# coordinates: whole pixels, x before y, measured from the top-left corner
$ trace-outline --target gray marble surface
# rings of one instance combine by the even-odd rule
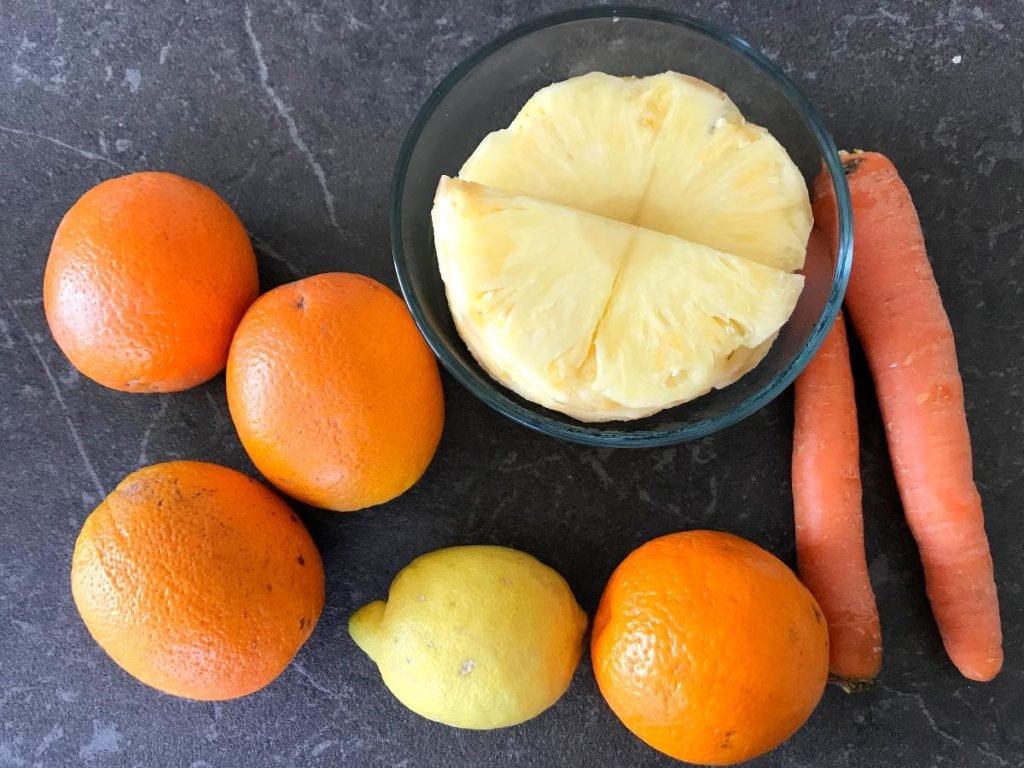
[[[254,473],[228,418],[222,378],[176,396],[132,396],[104,390],[73,371],[47,332],[40,301],[41,278],[50,239],[61,214],[82,192],[103,179],[132,170],[167,169],[204,181],[230,201],[253,234],[264,288],[325,270],[359,270],[395,286],[387,232],[387,193],[397,148],[416,108],[452,66],[499,31],[557,7],[551,2],[320,2],[304,0],[240,3],[1,1],[0,6],[0,645],[0,766],[576,766],[649,766],[673,764],[634,739],[603,704],[585,658],[568,693],[553,709],[523,726],[491,733],[460,732],[422,720],[399,706],[345,633],[346,618],[360,604],[383,595],[394,571],[424,550],[457,543],[492,542],[526,549],[563,572],[590,613],[612,568],[631,549],[654,535],[697,526],[730,529],[794,560],[788,465],[792,400],[785,396],[745,422],[712,438],[670,449],[629,452],[587,449],[536,435],[496,415],[446,377],[447,425],[438,456],[419,486],[385,508],[346,516],[299,508],[324,555],[328,582],[327,608],[312,638],[280,678],[259,694],[232,703],[200,704],[166,697],[130,680],[91,641],[70,602],[69,556],[80,524],[106,491],[140,464],[178,458],[211,460]],[[1022,262],[1024,255],[1024,4],[1020,0],[821,3],[695,0],[685,10],[744,35],[780,63],[819,105],[840,145],[881,148],[895,158],[918,202],[937,276],[958,338],[979,482],[986,504],[1005,622],[1007,666],[998,680],[985,686],[964,681],[946,661],[925,599],[919,562],[895,494],[878,414],[858,355],[868,556],[884,624],[887,660],[878,687],[853,697],[832,686],[806,728],[757,766],[873,766],[987,768],[1024,765],[1024,598],[1024,538],[1019,531],[1024,469]]]

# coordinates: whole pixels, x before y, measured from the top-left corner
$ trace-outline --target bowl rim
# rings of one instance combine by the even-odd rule
[[[691,16],[645,7],[602,5],[555,12],[514,27],[472,53],[450,71],[418,110],[401,145],[390,189],[389,226],[393,260],[401,293],[422,335],[451,376],[494,410],[537,432],[584,445],[611,447],[663,447],[705,437],[735,424],[761,409],[785,391],[816,353],[838,314],[849,280],[853,256],[852,206],[844,171],[836,146],[818,110],[781,68],[744,39]],[[768,383],[729,410],[717,416],[703,418],[672,430],[638,430],[630,432],[583,423],[570,425],[535,412],[510,399],[499,382],[490,381],[482,388],[461,361],[452,354],[445,338],[435,334],[415,293],[402,240],[402,201],[409,162],[423,130],[442,100],[466,75],[500,49],[517,40],[544,29],[578,21],[618,18],[636,19],[686,27],[731,48],[772,78],[804,119],[815,138],[833,182],[838,212],[838,248],[835,273],[826,305],[802,348]]]

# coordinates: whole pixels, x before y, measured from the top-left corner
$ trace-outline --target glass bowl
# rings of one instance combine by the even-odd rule
[[[400,287],[417,325],[442,363],[457,380],[494,409],[528,427],[570,441],[601,446],[662,446],[702,437],[732,425],[766,405],[792,383],[816,351],[839,310],[849,276],[852,254],[852,229],[849,195],[840,159],[816,109],[779,67],[743,40],[697,20],[654,10],[604,6],[558,13],[524,25],[504,34],[457,66],[433,92],[416,117],[401,149],[392,186],[390,225],[394,260]],[[769,129],[789,153],[809,183],[823,168],[830,175],[838,207],[838,240],[827,256],[809,257],[804,270],[806,286],[793,313],[763,362],[730,386],[646,418],[629,422],[583,423],[523,399],[489,377],[473,358],[453,325],[436,259],[429,214],[440,175],[454,175],[487,133],[506,126],[530,96],[545,85],[596,70],[615,75],[648,75],[673,70],[705,79],[726,92],[749,120]]]

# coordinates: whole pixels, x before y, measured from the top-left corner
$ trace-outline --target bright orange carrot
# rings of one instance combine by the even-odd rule
[[[977,681],[991,680],[1001,669],[1003,658],[998,600],[980,498],[973,479],[971,447],[952,331],[928,260],[918,217],[907,189],[890,161],[878,153],[843,153],[854,211],[854,264],[846,300],[847,309],[868,360],[885,425],[891,457],[906,518],[920,550],[928,594],[948,655],[963,675]],[[816,190],[815,219],[826,231],[835,231],[835,202],[827,179],[819,178]]]
[[[817,354],[795,383],[795,416],[792,473],[798,569],[801,578],[817,600],[827,620],[830,643],[830,671],[848,689],[877,677],[882,660],[881,626],[865,557],[857,415],[844,319],[840,313]],[[813,231],[809,250],[817,240],[825,243],[818,230]]]

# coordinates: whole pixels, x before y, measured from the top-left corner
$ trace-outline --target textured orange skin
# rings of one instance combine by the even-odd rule
[[[607,702],[626,727],[649,745],[677,759],[699,764],[726,765],[750,759],[779,745],[805,722],[821,698],[828,676],[829,650],[826,624],[814,598],[781,561],[750,542],[730,534],[707,531],[691,531],[656,538],[634,551],[618,566],[607,585],[594,620],[591,653],[597,683]]]
[[[201,700],[223,700],[243,696],[263,688],[280,674],[312,632],[324,605],[324,573],[318,551],[301,521],[278,496],[256,481],[233,470],[209,463],[182,461],[148,466],[127,476],[87,519],[76,542],[70,580],[74,601],[91,635],[118,665],[145,684],[172,695]]]
[[[107,180],[88,191],[67,211],[56,232],[45,271],[43,297],[47,322],[59,347],[82,374],[111,389],[132,392],[168,392],[184,390],[210,379],[224,368],[234,328],[259,291],[255,256],[242,223],[218,194],[200,184],[169,173],[143,172]]]
[[[434,454],[442,432],[444,416],[443,394],[436,362],[400,297],[371,278],[346,272],[316,275],[275,289],[260,297],[244,316],[232,344],[227,367],[227,402],[239,436],[254,464],[274,485],[295,498],[312,505],[336,511],[352,511],[387,502],[407,490],[422,476]]]

